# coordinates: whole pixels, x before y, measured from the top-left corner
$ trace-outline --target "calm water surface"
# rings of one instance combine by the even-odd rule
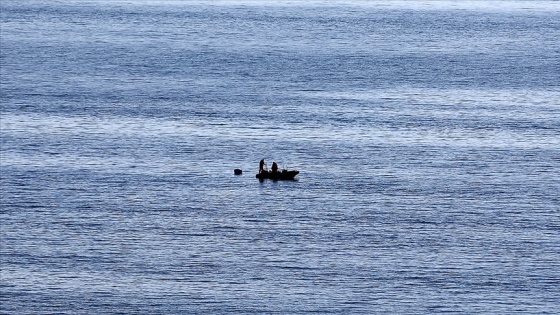
[[[1,142],[0,313],[13,314],[371,313],[388,314],[555,314],[560,308],[560,47],[560,3],[553,1],[112,1],[2,1],[0,5]],[[254,176],[261,158],[301,172],[294,182],[257,181]],[[233,176],[235,167],[245,170],[242,176]]]

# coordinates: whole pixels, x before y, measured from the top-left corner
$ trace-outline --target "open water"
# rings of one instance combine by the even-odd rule
[[[559,314],[560,303],[560,1],[82,1],[2,0],[0,4],[1,111],[0,314],[195,314],[200,313]],[[301,172],[297,181],[257,181],[255,175],[261,158]],[[243,176],[233,176],[234,168],[244,169]]]

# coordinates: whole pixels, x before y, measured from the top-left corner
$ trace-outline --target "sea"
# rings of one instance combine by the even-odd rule
[[[560,314],[560,1],[339,0],[197,1],[166,0],[1,0],[0,5],[1,198],[0,221],[0,314]],[[269,169],[274,161],[281,169],[299,170],[295,181],[258,180],[256,176],[261,158]]]

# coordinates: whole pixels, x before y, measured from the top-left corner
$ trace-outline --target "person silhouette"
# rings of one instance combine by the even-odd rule
[[[264,159],[262,159],[259,164],[259,174],[263,172],[264,172],[264,166],[265,162]]]

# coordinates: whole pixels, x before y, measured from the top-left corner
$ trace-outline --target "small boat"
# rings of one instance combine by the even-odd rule
[[[258,174],[256,174],[256,178],[260,180],[268,179],[275,180],[294,180],[294,178],[298,173],[299,175],[299,171],[295,170],[290,171],[286,170],[285,170],[275,172],[269,171],[264,171]]]

